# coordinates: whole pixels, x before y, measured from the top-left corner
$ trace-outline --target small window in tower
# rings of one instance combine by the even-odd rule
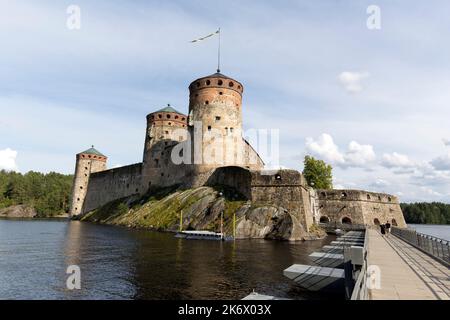
[[[225,134],[228,135],[228,127],[225,127]]]
[[[178,119],[180,117],[176,115],[175,118],[176,119]]]
[[[78,209],[76,206],[75,210],[77,211]]]
[[[233,82],[229,82],[229,87],[233,87],[234,85],[234,83]]]
[[[218,85],[222,86],[223,85],[223,81],[222,80],[218,80]]]
[[[241,88],[241,86],[239,84],[238,87],[239,91]]]
[[[85,174],[85,178],[86,177],[89,175]]]
[[[165,131],[165,134],[169,134],[169,131]]]
[[[171,117],[171,115],[167,114],[167,118],[170,119]]]
[[[89,155],[88,158],[91,158],[91,155]]]
[[[219,92],[219,95],[223,95],[223,92]]]
[[[85,170],[88,170],[88,167],[85,167]]]
[[[170,126],[173,124],[170,122],[167,124]]]
[[[233,133],[234,129],[235,128],[230,128],[230,132]]]
[[[83,188],[83,186],[80,186],[81,191]]]
[[[185,118],[183,116],[182,121],[185,121]]]
[[[80,201],[80,198],[77,198],[77,201]]]
[[[211,83],[210,79],[209,81],[208,79],[206,82],[206,86],[207,84],[209,86]]]
[[[198,97],[199,96],[198,92],[196,95],[195,93],[195,97]]]
[[[215,118],[216,122],[220,121],[221,119],[221,117],[220,116],[216,116]]]
[[[210,127],[212,126],[208,126],[208,131],[211,131],[212,128]]]
[[[161,119],[162,117],[161,113],[160,115],[159,113],[158,118]]]
[[[161,173],[161,177],[164,177],[164,173]]]
[[[209,105],[209,101],[208,100],[204,102],[206,103],[204,104]]]

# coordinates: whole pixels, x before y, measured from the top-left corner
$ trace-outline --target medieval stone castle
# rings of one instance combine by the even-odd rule
[[[225,185],[235,189],[252,202],[272,203],[286,209],[294,219],[294,227],[307,232],[313,224],[321,222],[330,222],[364,224],[369,225],[390,222],[401,227],[406,226],[398,199],[391,195],[354,190],[315,190],[309,186],[301,173],[294,170],[278,170],[269,174],[264,170],[264,162],[253,148],[242,136],[242,96],[245,89],[241,83],[218,72],[209,76],[194,80],[189,87],[189,114],[186,115],[169,106],[148,115],[143,161],[139,163],[118,168],[107,170],[107,157],[93,148],[77,154],[71,209],[71,215],[76,216],[89,212],[112,201],[134,195],[142,195],[153,189],[177,185],[183,188],[195,188],[201,186]]]

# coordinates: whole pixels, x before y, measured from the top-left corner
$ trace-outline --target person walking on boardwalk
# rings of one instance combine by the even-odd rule
[[[385,225],[384,224],[380,224],[380,229],[382,236],[384,236],[386,232],[385,233],[386,228],[385,230]]]
[[[386,236],[389,236],[391,232],[391,225],[389,221],[387,221],[385,225]]]

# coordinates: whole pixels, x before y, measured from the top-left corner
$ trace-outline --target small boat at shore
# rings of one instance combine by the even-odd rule
[[[222,233],[217,233],[209,231],[179,231],[175,236],[175,237],[180,238],[182,238],[190,240],[209,240],[224,241],[228,241],[234,239],[231,237],[227,237]]]

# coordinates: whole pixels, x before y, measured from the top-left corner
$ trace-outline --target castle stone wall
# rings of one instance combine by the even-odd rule
[[[406,227],[406,223],[397,197],[387,194],[370,192],[358,190],[318,190],[319,215],[322,222],[336,222],[340,223],[344,222],[369,225],[383,224],[388,221],[392,224],[401,227]]]
[[[88,185],[87,193],[82,211],[84,213],[91,211],[114,200],[140,193],[141,183],[141,177],[142,163],[135,164],[91,174]]]

